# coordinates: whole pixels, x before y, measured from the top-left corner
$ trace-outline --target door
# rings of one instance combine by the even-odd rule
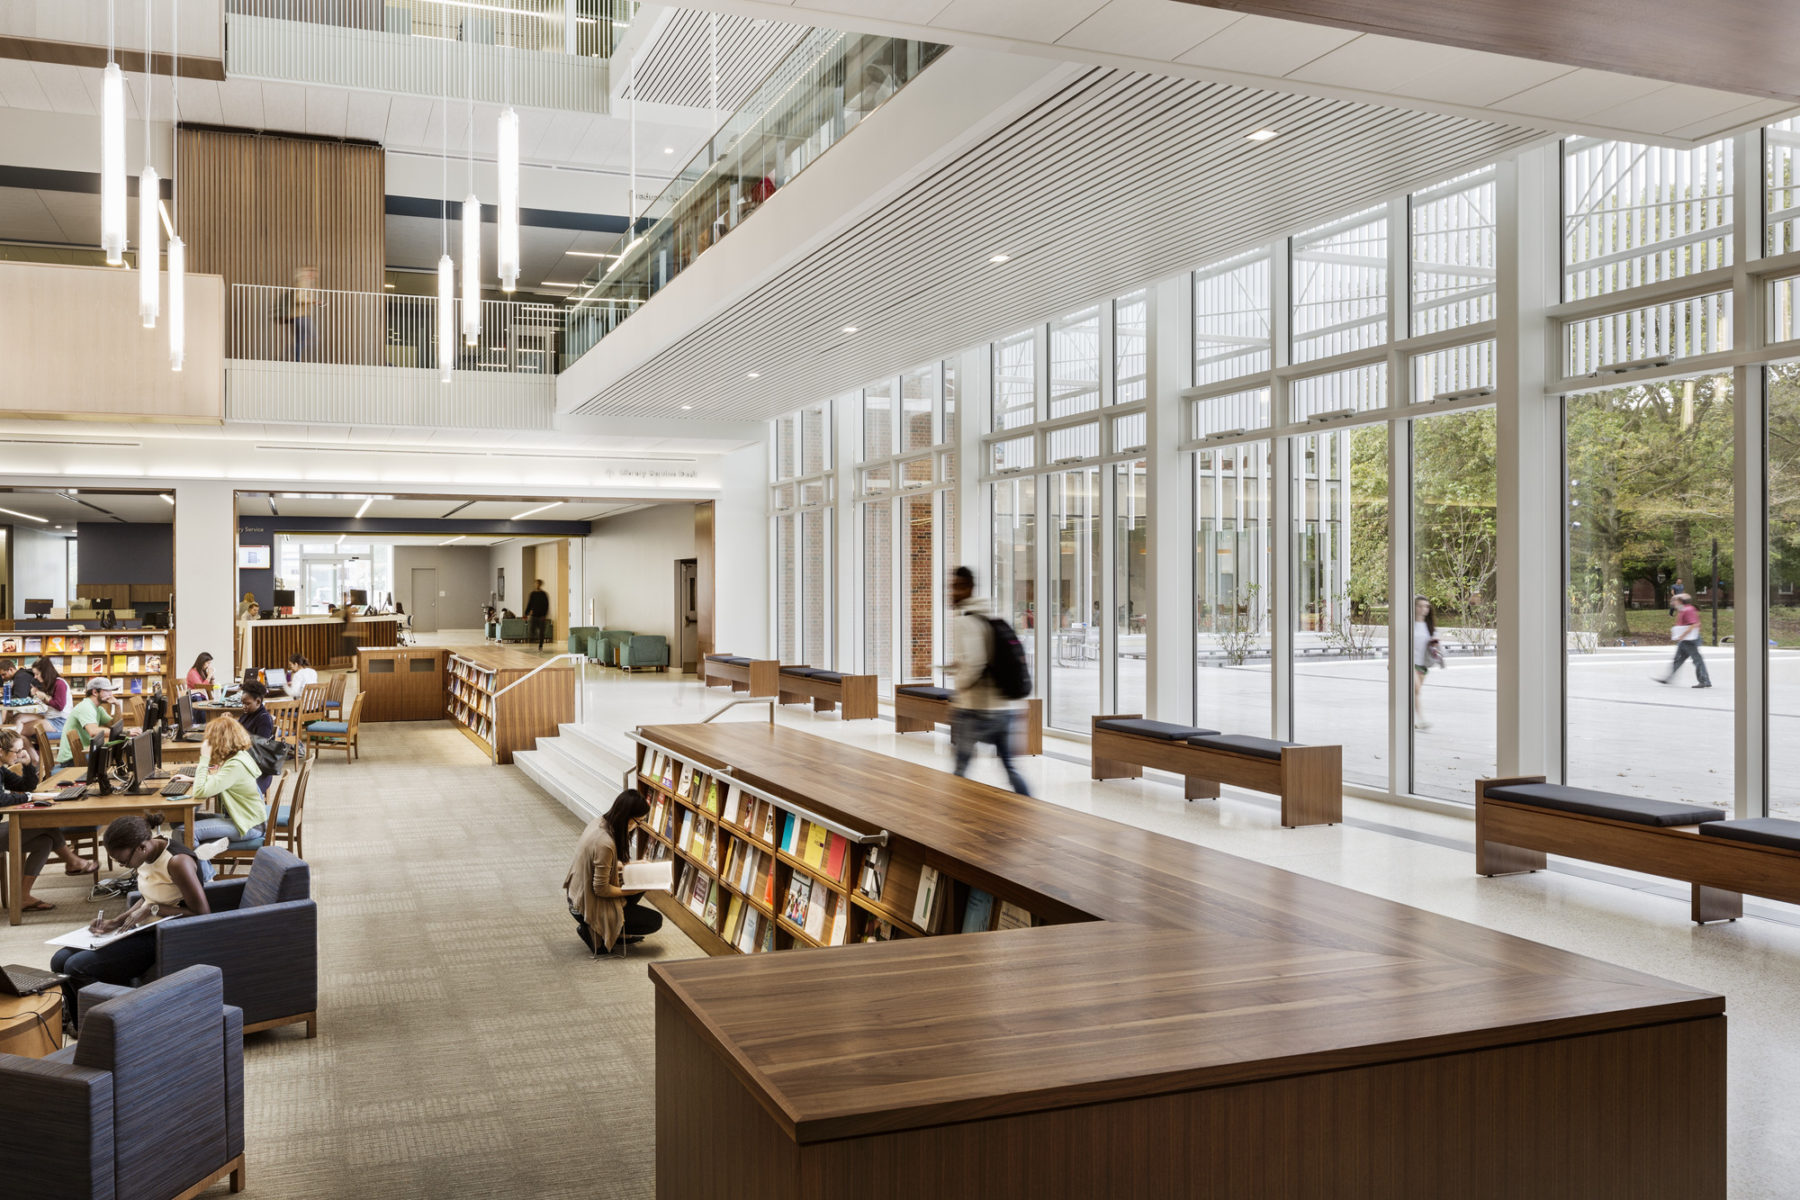
[[[437,572],[435,568],[421,568],[415,567],[410,569],[411,601],[409,612],[412,618],[412,630],[416,633],[433,633],[439,630]]]
[[[697,599],[698,572],[696,559],[676,560],[676,616],[675,627],[679,632],[673,656],[681,671],[692,674],[698,672],[699,650],[699,629]]]
[[[301,599],[303,611],[315,614],[328,612],[342,600],[341,574],[338,563],[334,560],[306,560],[303,565],[305,592]]]

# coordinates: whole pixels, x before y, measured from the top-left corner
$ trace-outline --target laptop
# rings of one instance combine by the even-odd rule
[[[0,968],[0,995],[23,997],[39,994],[59,985],[67,976],[47,971],[10,964]]]
[[[285,670],[271,668],[264,671],[266,684],[271,692],[282,691],[286,690],[288,678]]]

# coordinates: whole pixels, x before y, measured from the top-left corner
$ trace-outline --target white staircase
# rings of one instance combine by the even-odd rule
[[[515,752],[514,762],[526,776],[585,822],[605,812],[623,786],[624,774],[635,762],[635,748],[619,733],[612,733],[592,725],[560,724],[558,736],[538,739],[534,750]]]

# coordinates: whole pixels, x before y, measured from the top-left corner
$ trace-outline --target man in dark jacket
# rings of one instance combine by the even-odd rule
[[[537,579],[534,588],[527,598],[524,615],[530,621],[530,636],[535,640],[538,650],[542,651],[546,634],[549,609],[549,597],[543,589],[543,580]]]
[[[242,685],[240,691],[242,710],[236,718],[252,738],[277,738],[277,729],[273,716],[264,705],[267,694],[267,686],[258,680],[248,679]],[[260,790],[266,794],[274,773],[267,773],[258,778],[257,783]]]

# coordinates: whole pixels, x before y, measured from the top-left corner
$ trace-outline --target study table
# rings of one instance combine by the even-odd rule
[[[163,812],[170,826],[182,826],[184,833],[193,824],[193,815],[204,801],[198,799],[160,796],[160,790],[168,781],[152,781],[148,786],[158,789],[146,795],[128,795],[118,792],[103,797],[91,795],[76,801],[44,807],[9,807],[0,810],[9,825],[7,859],[9,924],[21,924],[23,891],[22,876],[23,860],[22,845],[26,830],[49,828],[68,829],[102,827],[121,816]],[[84,781],[85,768],[69,767],[56,772],[43,787],[47,792]]]
[[[1027,928],[651,964],[656,997],[656,1194],[664,1200],[908,1197],[1058,1200],[1228,1196],[1371,1200],[1526,1197],[1571,1200],[1720,1200],[1725,1194],[1725,1004],[1720,996],[780,726],[724,722],[639,728],[642,741],[845,825],[884,831],[892,854],[917,853],[968,883],[1025,905],[1049,923]]]

